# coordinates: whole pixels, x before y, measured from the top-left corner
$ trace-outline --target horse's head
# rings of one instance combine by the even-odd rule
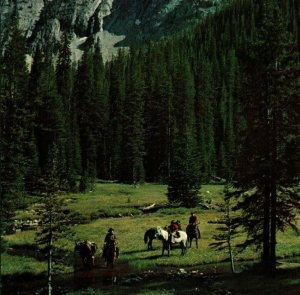
[[[157,226],[156,231],[156,235],[157,239],[163,240],[167,240],[168,238],[168,232],[164,230],[159,226]]]
[[[97,248],[97,244],[94,242],[92,242],[91,245],[91,252],[93,256],[96,252]]]
[[[159,226],[157,226],[156,229],[156,235],[161,235],[162,228]]]
[[[75,245],[74,250],[78,252],[80,252],[82,248],[82,242],[78,241],[75,241]]]

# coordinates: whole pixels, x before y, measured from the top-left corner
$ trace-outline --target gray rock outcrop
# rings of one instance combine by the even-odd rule
[[[0,40],[2,40],[9,27],[14,14],[18,16],[19,25],[28,41],[29,47],[32,52],[39,46],[55,51],[59,45],[62,33],[67,33],[71,36],[72,42],[71,46],[75,59],[80,58],[82,47],[100,38],[102,50],[108,59],[116,50],[116,46],[127,46],[133,44],[139,44],[153,39],[157,39],[187,26],[188,23],[193,23],[214,10],[216,6],[221,0],[125,0],[0,0]]]

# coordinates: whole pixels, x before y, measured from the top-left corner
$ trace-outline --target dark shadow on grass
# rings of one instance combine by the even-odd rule
[[[133,254],[147,252],[150,250],[144,249],[140,250],[138,250],[126,251],[122,252],[122,254]]]
[[[163,257],[160,255],[152,255],[154,256],[149,256],[144,258],[144,260],[152,260],[157,259]]]

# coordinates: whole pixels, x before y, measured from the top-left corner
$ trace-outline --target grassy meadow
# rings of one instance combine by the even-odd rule
[[[188,249],[187,255],[181,257],[179,248],[172,250],[170,257],[161,257],[161,241],[153,240],[154,250],[148,251],[143,240],[145,231],[151,227],[168,225],[172,219],[180,220],[185,230],[191,210],[186,208],[165,208],[153,213],[143,214],[141,208],[153,203],[160,204],[167,204],[166,191],[166,185],[145,184],[138,186],[110,183],[97,183],[94,191],[83,194],[61,195],[65,200],[66,207],[69,211],[70,216],[75,216],[78,221],[56,244],[64,257],[64,262],[61,266],[61,272],[72,272],[74,263],[74,241],[79,240],[89,240],[97,243],[98,249],[96,257],[98,265],[103,265],[101,250],[104,238],[109,227],[114,227],[121,253],[118,263],[127,263],[131,269],[141,270],[153,267],[181,266],[179,267],[197,266],[211,263],[215,264],[228,258],[226,251],[217,251],[208,246],[213,240],[213,235],[217,233],[216,225],[209,222],[216,220],[221,214],[214,209],[205,210],[200,208],[192,209],[198,214],[202,236],[197,250],[193,241],[192,249]],[[46,271],[46,263],[38,253],[38,249],[35,243],[35,230],[30,230],[12,234],[5,237],[9,251],[3,257],[2,262],[3,266],[2,273],[8,275],[27,273],[39,274]],[[291,257],[300,255],[299,236],[294,232],[290,230],[278,234],[278,254],[279,258]],[[223,185],[202,185],[201,196],[204,202],[210,202],[214,205],[222,201]],[[236,256],[236,260],[256,260],[258,256],[254,249],[249,248],[244,252]],[[28,219],[36,217],[33,210],[36,204],[31,204],[28,209],[17,213],[16,218]],[[242,235],[236,238],[235,243],[239,242],[245,237]]]

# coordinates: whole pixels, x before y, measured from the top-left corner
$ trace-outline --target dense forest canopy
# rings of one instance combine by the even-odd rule
[[[131,48],[129,53],[122,50],[107,64],[103,63],[99,48],[88,48],[78,66],[71,65],[68,36],[64,36],[58,59],[49,52],[36,52],[30,73],[26,68],[24,39],[15,25],[8,37],[10,42],[1,59],[1,171],[7,171],[9,165],[15,171],[8,181],[27,190],[36,190],[40,179],[47,173],[48,166],[54,161],[59,162],[57,176],[62,190],[75,189],[76,178],[81,178],[80,185],[81,190],[88,189],[96,178],[116,180],[129,183],[146,181],[153,182],[166,182],[174,171],[173,167],[190,162],[189,171],[203,182],[210,181],[213,177],[230,178],[234,168],[240,131],[245,123],[240,99],[247,76],[246,66],[250,58],[249,49],[261,25],[263,4],[257,1],[239,0],[232,3],[219,12],[208,17],[196,27],[157,43],[151,43],[141,48]],[[284,1],[280,5],[285,33],[293,35],[293,41],[299,53],[299,5],[297,1]]]

